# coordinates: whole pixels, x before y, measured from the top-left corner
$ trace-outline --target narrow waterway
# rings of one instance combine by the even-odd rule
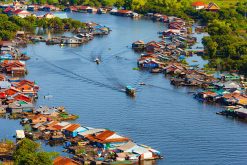
[[[158,40],[157,32],[163,30],[163,24],[146,20],[133,20],[129,18],[110,16],[112,15],[101,15],[74,13],[69,13],[69,17],[83,21],[93,21],[110,27],[112,31],[110,35],[102,37],[97,37],[92,41],[82,46],[76,48],[53,46],[47,46],[43,43],[28,46],[26,51],[32,58],[27,63],[29,73],[27,78],[35,81],[40,86],[39,99],[36,105],[65,106],[72,113],[78,114],[80,117],[76,122],[86,126],[108,128],[128,137],[132,138],[136,142],[148,145],[164,153],[165,159],[157,161],[157,164],[175,164],[179,165],[184,164],[206,164],[246,164],[247,156],[247,148],[245,144],[247,141],[247,124],[230,118],[227,118],[214,114],[221,109],[217,107],[200,103],[193,99],[189,89],[185,88],[176,88],[170,85],[170,81],[161,74],[152,74],[142,71],[133,70],[136,65],[136,60],[139,56],[131,50],[131,42],[141,39],[145,41]],[[17,128],[16,121],[9,121],[1,119],[0,122],[1,137],[11,137]],[[122,90],[125,85],[131,85],[137,88],[137,98],[129,98]],[[102,62],[99,66],[92,61],[96,56],[101,56]],[[46,95],[54,96],[48,100],[42,97]],[[147,86],[139,86],[138,82],[145,82]]]

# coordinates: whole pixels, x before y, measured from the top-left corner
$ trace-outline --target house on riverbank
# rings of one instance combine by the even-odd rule
[[[207,11],[216,12],[220,10],[220,8],[216,3],[212,2],[210,2],[205,8]]]
[[[13,10],[12,15],[19,16],[19,17],[24,18],[28,16],[31,16],[33,14],[25,10],[18,9],[14,11]]]
[[[205,8],[206,4],[205,3],[200,1],[195,1],[197,2],[193,2],[192,5],[196,10],[201,10]]]
[[[214,12],[216,12],[220,10],[220,8],[216,3],[212,2],[208,3],[210,4],[205,4],[205,3],[201,1],[197,1],[192,3],[192,7],[197,10],[204,10]]]
[[[115,132],[108,130],[106,130],[96,135],[89,135],[86,137],[92,144],[104,149],[115,148],[117,146],[123,145],[129,141],[129,138],[124,137],[119,135]]]
[[[14,46],[15,44],[13,42],[9,41],[0,41],[0,49],[1,53],[0,51],[1,55],[3,53],[9,53],[13,51],[14,51]]]

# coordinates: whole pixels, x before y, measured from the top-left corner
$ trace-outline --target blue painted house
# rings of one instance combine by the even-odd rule
[[[84,127],[80,126],[80,124],[72,124],[64,130],[64,132],[65,136],[70,137],[75,137],[79,134],[77,133],[81,133],[87,131],[88,129]]]
[[[1,56],[0,55],[0,59],[3,60],[13,60],[13,56],[10,54],[5,54]]]

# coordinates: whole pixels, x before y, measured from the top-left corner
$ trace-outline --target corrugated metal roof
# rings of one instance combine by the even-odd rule
[[[96,138],[103,141],[106,140],[106,139],[114,134],[115,134],[115,132],[108,130],[106,130],[100,134],[96,136]]]
[[[65,130],[72,132],[76,130],[76,129],[80,127],[80,124],[72,124],[67,128]]]
[[[143,147],[139,146],[137,146],[134,150],[133,148],[133,153],[135,153],[140,154],[140,155],[145,153],[150,152],[149,150]]]
[[[56,158],[53,163],[55,165],[80,165],[80,163],[78,163],[72,159],[64,157],[63,157],[60,156]]]
[[[79,135],[84,136],[97,133],[105,131],[105,129],[90,129],[84,132],[78,133]]]
[[[136,145],[136,144],[131,141],[129,141],[129,142],[117,148],[118,149],[122,151],[125,151],[130,149],[138,145]]]

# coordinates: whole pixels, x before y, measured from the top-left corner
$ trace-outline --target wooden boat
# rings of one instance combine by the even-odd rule
[[[126,86],[125,91],[127,95],[134,97],[136,94],[136,89],[130,86]]]

